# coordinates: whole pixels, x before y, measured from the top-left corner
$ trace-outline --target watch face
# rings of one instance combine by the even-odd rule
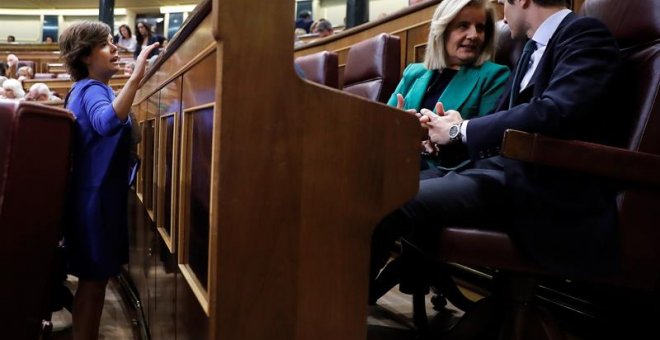
[[[449,137],[452,139],[458,138],[457,137],[459,133],[459,126],[457,125],[452,125],[449,130]]]

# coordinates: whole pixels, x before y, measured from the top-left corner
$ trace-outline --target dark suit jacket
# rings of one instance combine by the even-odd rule
[[[612,102],[606,95],[610,89],[619,64],[618,46],[606,27],[594,18],[579,17],[572,13],[563,20],[550,40],[530,83],[520,94],[515,107],[507,109],[510,89],[504,94],[497,113],[470,120],[467,129],[467,147],[473,160],[497,155],[505,130],[509,128],[561,138],[609,143],[608,136],[619,129],[613,123],[614,110],[601,109]],[[512,205],[512,236],[530,256],[548,268],[578,273],[588,271],[598,272],[610,270],[616,266],[617,232],[616,192],[600,179],[580,174],[527,164],[512,160],[505,160],[506,187],[510,190]]]

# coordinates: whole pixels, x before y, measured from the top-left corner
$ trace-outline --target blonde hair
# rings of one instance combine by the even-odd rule
[[[3,84],[2,86],[5,91],[7,90],[11,90],[12,91],[15,98],[15,99],[19,99],[24,97],[25,95],[25,91],[23,90],[21,82],[15,79],[7,79]]]
[[[430,29],[424,61],[424,66],[430,70],[441,69],[447,67],[447,53],[445,47],[445,33],[448,25],[453,21],[463,8],[468,7],[483,8],[486,14],[485,38],[481,52],[473,64],[479,66],[491,59],[494,53],[495,43],[495,12],[493,8],[487,0],[445,0],[440,3],[434,12],[430,26]]]

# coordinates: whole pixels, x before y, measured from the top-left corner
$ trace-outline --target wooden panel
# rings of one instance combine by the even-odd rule
[[[48,86],[51,91],[57,92],[57,94],[63,98],[69,91],[74,82],[73,80],[69,79],[27,79],[23,81],[23,85],[24,89],[28,90],[33,84],[38,83],[44,83]],[[109,86],[114,90],[118,90],[122,88],[128,80],[129,76],[123,75],[116,75],[111,78],[109,82]]]
[[[178,140],[175,141],[175,135],[178,130],[178,126],[179,112],[167,112],[159,116],[158,133],[159,137],[158,141],[159,145],[157,168],[158,173],[157,188],[158,195],[157,204],[157,229],[170,252],[175,253],[176,231],[174,227],[175,215],[172,206],[177,202],[173,199],[176,192],[173,185],[175,170],[176,161],[175,148],[178,144]]]
[[[415,118],[398,110],[303,81],[295,75],[291,58],[293,38],[289,31],[266,29],[290,24],[294,2],[249,0],[214,0],[212,13],[199,23],[211,22],[214,41],[184,59],[177,56],[185,44],[196,40],[194,29],[159,62],[144,81],[136,102],[145,101],[178,76],[182,75],[182,130],[180,207],[188,207],[190,211],[180,208],[179,221],[188,217],[203,220],[195,230],[208,245],[189,246],[208,256],[207,281],[203,277],[203,261],[192,265],[194,257],[179,250],[180,272],[177,279],[176,337],[196,339],[365,339],[366,333],[368,260],[371,231],[380,218],[416,193],[419,167],[419,123]],[[201,211],[194,214],[186,200],[195,193]],[[179,246],[186,243],[183,223],[179,223]],[[199,5],[210,10],[210,0]]]
[[[411,9],[412,8],[406,8],[383,19],[351,29],[347,30],[327,39],[321,41],[297,48],[293,56],[297,57],[325,50],[332,51],[348,50],[354,44],[375,36],[381,33],[386,33],[395,34],[403,37],[407,31],[419,28],[425,29],[428,33],[428,26],[433,13],[437,5],[440,1],[434,0]],[[427,36],[423,36],[421,40],[417,40],[410,42],[411,38],[402,39],[401,41],[404,46],[410,46],[410,44],[418,44],[426,40]],[[401,55],[403,59],[407,54],[402,50]]]
[[[214,116],[214,104],[212,103],[195,107],[183,109],[182,136],[182,142],[181,153],[183,157],[181,164],[180,207],[179,218],[180,233],[179,262],[182,273],[191,287],[202,307],[208,313],[209,300],[208,291],[210,196],[212,165],[211,159],[212,151],[212,136]]]
[[[150,118],[144,121],[144,128],[142,132],[142,142],[144,145],[144,155],[142,159],[141,175],[143,186],[142,193],[143,191],[143,200],[145,208],[150,215],[153,216],[153,212],[154,198],[153,194],[154,188],[153,184],[154,182],[155,161],[154,157],[155,153],[155,145],[154,145],[156,133],[156,123],[155,118]]]
[[[211,53],[207,54],[188,70],[183,77],[182,102],[182,110],[213,102],[215,97],[216,85],[216,54],[214,49]]]
[[[237,1],[215,0],[214,5],[214,31],[219,43],[217,83],[222,84],[216,91],[216,117],[214,137],[212,181],[218,179],[211,192],[211,258],[218,262],[211,264],[209,288],[211,339],[364,339],[366,335],[368,261],[371,232],[379,219],[414,194],[417,188],[419,167],[418,142],[419,122],[401,111],[302,81],[295,76],[291,55],[292,37],[289,31],[265,29],[290,23],[294,2],[249,0]],[[252,20],[235,20],[249,14]]]
[[[151,335],[153,339],[172,339],[176,333],[176,301],[177,279],[177,262],[176,255],[170,253],[169,249],[163,239],[157,238],[155,242],[154,257],[154,266],[152,269],[154,280],[154,293],[150,294],[151,300],[148,306],[153,306],[151,310],[149,327]]]
[[[192,340],[203,339],[211,339],[209,336],[209,320],[207,315],[199,303],[190,286],[180,273],[176,278],[176,339],[188,339]],[[165,337],[162,339],[168,339],[171,337]]]

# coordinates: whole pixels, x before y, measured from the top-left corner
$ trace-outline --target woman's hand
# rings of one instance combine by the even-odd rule
[[[112,104],[116,114],[120,121],[124,122],[128,119],[128,115],[140,82],[144,77],[147,60],[147,58],[154,48],[158,47],[159,43],[157,42],[144,48],[139,55],[135,63],[135,67],[133,72],[124,86],[113,102]]]
[[[144,76],[147,62],[148,61],[148,57],[154,49],[158,47],[159,43],[160,42],[156,42],[143,49],[138,56],[135,63],[135,67],[131,76],[138,84]]]

